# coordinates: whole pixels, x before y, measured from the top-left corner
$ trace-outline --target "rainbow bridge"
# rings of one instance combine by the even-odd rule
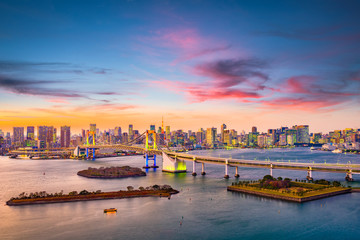
[[[273,175],[273,169],[294,170],[307,171],[307,180],[312,180],[312,173],[315,171],[324,172],[345,173],[346,175],[345,179],[351,181],[353,180],[353,174],[360,174],[360,164],[339,164],[317,163],[280,162],[254,160],[236,159],[206,156],[202,155],[196,155],[172,151],[169,149],[161,149],[160,145],[158,149],[147,149],[142,146],[138,146],[119,144],[114,145],[96,145],[97,148],[104,148],[116,150],[131,151],[144,154],[155,155],[161,155],[163,164],[162,171],[173,173],[187,172],[186,161],[192,162],[192,175],[196,177],[196,164],[201,164],[201,175],[205,175],[205,164],[209,164],[224,165],[224,178],[229,178],[229,167],[235,168],[235,177],[239,178],[239,167],[244,168],[262,168],[269,169],[271,175]],[[86,148],[86,145],[82,146]]]
[[[143,144],[136,145],[132,144],[95,145],[89,145],[87,144],[78,146],[75,148],[70,148],[48,149],[43,151],[35,150],[15,150],[11,152],[14,155],[28,155],[31,159],[35,156],[61,156],[76,155],[80,149],[92,149],[94,153],[95,149],[108,149],[114,151],[129,151],[144,154],[147,160],[149,155],[161,155],[163,164],[161,171],[173,173],[187,172],[186,161],[192,162],[192,175],[196,177],[196,164],[201,164],[201,175],[205,175],[205,164],[209,164],[224,165],[224,178],[229,178],[229,168],[235,168],[235,177],[239,178],[239,167],[244,168],[262,168],[269,169],[271,175],[273,175],[273,169],[294,170],[307,171],[307,179],[312,181],[312,174],[314,171],[327,172],[342,173],[346,174],[345,180],[353,181],[353,174],[360,174],[360,164],[339,164],[317,163],[280,162],[251,160],[214,157],[177,152],[169,149],[164,149],[160,146],[151,148],[147,144],[145,148]]]

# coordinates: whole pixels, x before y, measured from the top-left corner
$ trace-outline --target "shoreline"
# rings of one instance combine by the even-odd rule
[[[123,191],[111,192],[93,193],[85,195],[67,195],[55,197],[50,197],[27,199],[20,199],[10,200],[6,202],[6,205],[11,206],[16,206],[29,205],[40,204],[61,203],[70,202],[87,201],[96,200],[119,199],[127,198],[144,197],[166,197],[170,198],[171,195],[179,193],[179,191],[174,189],[170,190],[143,190]]]

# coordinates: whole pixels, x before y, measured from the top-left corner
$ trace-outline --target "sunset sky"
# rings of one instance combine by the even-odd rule
[[[44,125],[72,125],[72,133],[88,127],[90,123],[96,123],[101,130],[121,126],[126,132],[129,122],[142,132],[152,124],[160,125],[162,115],[166,125],[170,125],[172,129],[195,130],[201,127],[218,127],[224,122],[231,129],[250,131],[252,126],[257,126],[260,131],[285,126],[309,124],[311,132],[327,132],[335,129],[360,128],[360,1],[224,1],[65,1],[10,1],[0,0],[0,130],[10,131],[13,126]]]

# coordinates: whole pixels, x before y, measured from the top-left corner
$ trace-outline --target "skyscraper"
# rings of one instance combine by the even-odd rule
[[[166,126],[166,132],[165,130],[166,135],[166,139],[169,140],[171,140],[171,137],[170,126]]]
[[[35,140],[35,127],[33,126],[28,126],[27,129],[27,135],[26,139],[29,140]]]
[[[258,127],[254,126],[252,128],[252,133],[256,133],[257,132],[257,128]]]
[[[46,133],[46,146],[47,148],[51,148],[53,144],[54,140],[54,127],[52,126],[47,126],[46,129],[47,130]]]
[[[96,130],[98,130],[96,128],[96,124],[90,124],[90,131],[96,134]]]
[[[150,130],[156,131],[155,130],[155,125],[150,125]]]
[[[129,126],[128,136],[129,140],[132,140],[133,138],[134,133],[133,132],[133,126],[131,123]]]
[[[296,130],[296,137],[297,143],[302,143],[306,144],[310,143],[309,126],[307,125],[301,125],[297,126],[294,126]]]
[[[70,130],[70,126],[63,126],[61,127],[60,138],[60,143],[61,147],[69,147],[70,145],[70,138],[71,140],[70,136],[71,134]]]
[[[221,127],[221,141],[223,144],[224,140],[224,130],[225,130],[227,126],[224,124],[222,124]]]
[[[17,146],[22,146],[24,142],[24,127],[14,127],[13,130],[13,143]]]
[[[115,127],[114,134],[116,137],[121,137],[122,133],[122,131],[121,127]]]
[[[38,140],[46,142],[47,127],[45,126],[38,126],[38,132],[37,136]]]
[[[213,147],[215,146],[217,133],[217,129],[213,127],[214,128],[207,128],[206,135],[206,140],[207,144]]]

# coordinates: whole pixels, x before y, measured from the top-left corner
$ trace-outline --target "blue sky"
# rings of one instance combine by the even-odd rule
[[[72,124],[73,129],[87,128],[90,122],[95,122],[102,128],[124,127],[132,122],[140,131],[152,124],[160,124],[163,115],[166,123],[175,128],[196,130],[200,127],[219,127],[224,121],[231,128],[249,131],[254,124],[261,130],[298,124],[309,124],[311,131],[327,131],[349,127],[359,128],[360,72],[360,17],[358,13],[360,5],[358,1],[138,1],[2,1],[0,7],[0,129],[9,129],[13,126],[21,126],[45,124],[54,125]]]

